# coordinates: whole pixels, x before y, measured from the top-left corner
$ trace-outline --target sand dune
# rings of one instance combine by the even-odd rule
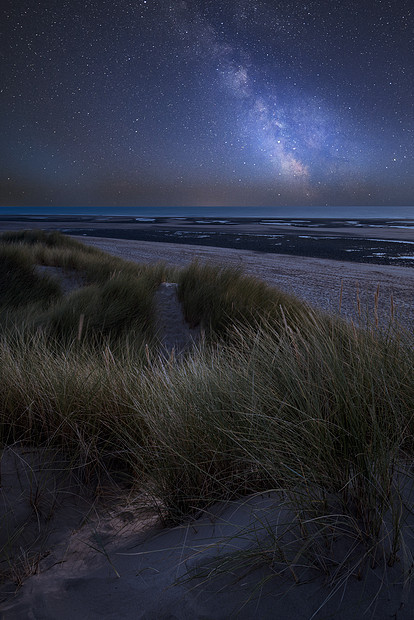
[[[404,581],[402,564],[397,563],[390,569],[380,559],[375,568],[367,567],[363,579],[340,573],[332,580],[320,571],[304,566],[302,559],[293,574],[283,563],[274,562],[271,569],[268,562],[262,566],[229,569],[214,579],[209,578],[212,567],[229,553],[259,547],[270,531],[281,537],[293,536],[287,529],[293,515],[278,493],[257,495],[225,504],[217,504],[196,520],[174,528],[162,528],[154,515],[143,515],[133,505],[115,506],[109,503],[98,511],[88,511],[85,504],[69,496],[63,499],[60,487],[60,498],[50,526],[50,551],[37,565],[36,574],[28,578],[16,593],[2,591],[0,614],[1,620],[138,620],[225,620],[229,618],[301,620],[332,618],[339,620],[358,620],[362,618],[411,620],[414,603],[414,593]],[[14,480],[13,509],[20,519],[32,519],[32,531],[36,533],[36,521],[29,505],[27,478],[28,463],[19,452],[9,450],[5,460],[5,485]],[[347,553],[350,542],[339,540],[332,559],[340,561]],[[408,519],[404,526],[405,534],[414,527],[413,516],[407,513]],[[14,474],[16,466],[24,483],[22,487]],[[293,541],[292,554],[296,553],[298,546]],[[336,574],[336,566],[332,565],[332,575]]]
[[[378,316],[383,325],[388,324],[391,311],[391,296],[393,300],[393,306],[401,323],[411,330],[413,322],[414,270],[406,267],[349,262],[220,248],[115,239],[84,237],[81,241],[127,260],[150,263],[160,261],[179,266],[183,266],[195,259],[216,262],[224,265],[239,266],[247,273],[255,276],[326,311],[339,313],[354,320],[358,320],[358,296],[362,315],[373,313],[375,297],[379,285]]]
[[[35,575],[29,577],[17,593],[3,590],[0,605],[1,619],[84,620],[113,619],[178,620],[242,618],[301,620],[332,618],[347,620],[364,618],[408,620],[413,617],[414,593],[404,581],[402,562],[386,568],[380,560],[376,568],[368,568],[362,581],[352,575],[347,578],[339,576],[331,582],[327,576],[309,568],[302,570],[297,585],[289,571],[275,563],[271,567],[230,571],[213,580],[208,579],[212,559],[224,558],[227,552],[259,544],[271,529],[283,535],[283,525],[292,517],[279,494],[259,495],[228,504],[216,505],[196,520],[175,528],[162,528],[155,514],[141,514],[137,498],[128,505],[115,505],[110,503],[91,513],[84,503],[71,500],[72,489],[66,480],[57,486],[51,466],[47,485],[42,487],[50,501],[58,490],[57,508],[50,524],[50,554],[40,559]],[[408,324],[412,319],[411,303],[414,280],[414,271],[405,268],[341,262],[204,247],[132,241],[86,238],[84,242],[126,259],[141,262],[163,261],[177,265],[184,265],[195,259],[216,261],[226,265],[240,265],[247,272],[324,309],[339,312],[341,281],[343,285],[341,313],[354,319],[357,314],[356,286],[364,307],[373,306],[375,293],[380,285],[380,315],[384,322],[389,315],[391,293],[402,320]],[[0,507],[0,518],[11,511],[18,525],[26,521],[35,535],[43,507],[39,505],[39,514],[34,514],[31,503],[33,471],[37,471],[37,455],[23,455],[15,449],[3,455],[3,495],[9,501]],[[408,539],[414,525],[412,516],[407,512],[403,526]],[[339,559],[346,551],[340,542],[337,553]]]

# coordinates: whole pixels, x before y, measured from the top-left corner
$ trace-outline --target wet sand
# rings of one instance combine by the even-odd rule
[[[379,221],[375,226],[364,226],[356,227],[332,220],[317,220],[323,223],[323,227],[285,223],[270,223],[273,218],[238,218],[221,220],[217,218],[175,218],[171,217],[149,218],[140,218],[124,216],[103,217],[91,216],[69,216],[27,217],[23,216],[12,218],[5,215],[0,215],[0,231],[26,229],[43,229],[52,230],[66,228],[88,229],[92,228],[102,231],[111,229],[115,230],[124,229],[143,231],[168,229],[172,231],[182,229],[190,231],[203,231],[219,233],[238,233],[242,234],[257,233],[269,234],[286,233],[294,235],[311,234],[315,236],[338,235],[346,237],[353,237],[387,239],[403,241],[414,241],[414,227],[389,227]]]
[[[253,251],[352,262],[395,266],[414,267],[414,221],[370,220],[354,220],[310,219],[305,222],[297,220],[268,220],[261,218],[231,218],[226,219],[200,218],[174,218],[170,217],[144,218],[113,216],[109,217],[87,216],[61,216],[35,217],[23,216],[13,218],[0,214],[0,230],[30,228],[61,231],[66,234],[84,237],[98,237],[208,247],[231,248],[241,251]]]

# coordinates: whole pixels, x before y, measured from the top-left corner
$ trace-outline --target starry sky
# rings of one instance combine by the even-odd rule
[[[413,10],[411,0],[299,1],[255,0],[111,0],[5,0],[1,22],[1,89],[0,204],[42,206],[189,206],[412,205],[414,184],[414,87]]]

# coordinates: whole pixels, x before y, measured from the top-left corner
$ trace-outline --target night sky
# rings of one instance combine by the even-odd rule
[[[26,0],[6,0],[1,23],[1,98],[0,205],[196,206],[373,205],[413,205],[414,178],[413,121],[414,62],[412,1],[384,0],[279,2],[274,0],[205,1],[129,0]]]

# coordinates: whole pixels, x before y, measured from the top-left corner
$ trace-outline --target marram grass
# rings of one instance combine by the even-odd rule
[[[392,337],[374,327],[365,330],[316,312],[293,298],[235,270],[196,264],[178,272],[161,265],[141,266],[119,260],[55,234],[9,233],[0,244],[0,256],[7,256],[7,275],[14,260],[13,285],[18,290],[25,277],[36,278],[36,290],[44,293],[19,301],[10,313],[10,292],[4,291],[0,337],[0,439],[3,447],[18,444],[51,450],[70,465],[82,482],[96,489],[103,479],[143,493],[150,505],[157,508],[166,522],[177,523],[206,509],[215,502],[272,490],[289,513],[288,535],[276,536],[270,524],[267,539],[217,569],[267,562],[285,566],[296,579],[299,565],[307,564],[333,575],[357,573],[383,555],[387,563],[394,563],[405,549],[403,515],[413,507],[404,505],[402,483],[413,464],[414,358],[412,343],[393,329]],[[188,321],[203,324],[206,337],[179,361],[160,356],[154,322],[153,295],[161,281],[179,281],[179,292]],[[35,263],[76,270],[85,276],[85,286],[64,296],[54,281],[35,274]],[[341,535],[351,542],[339,568],[329,551]]]

